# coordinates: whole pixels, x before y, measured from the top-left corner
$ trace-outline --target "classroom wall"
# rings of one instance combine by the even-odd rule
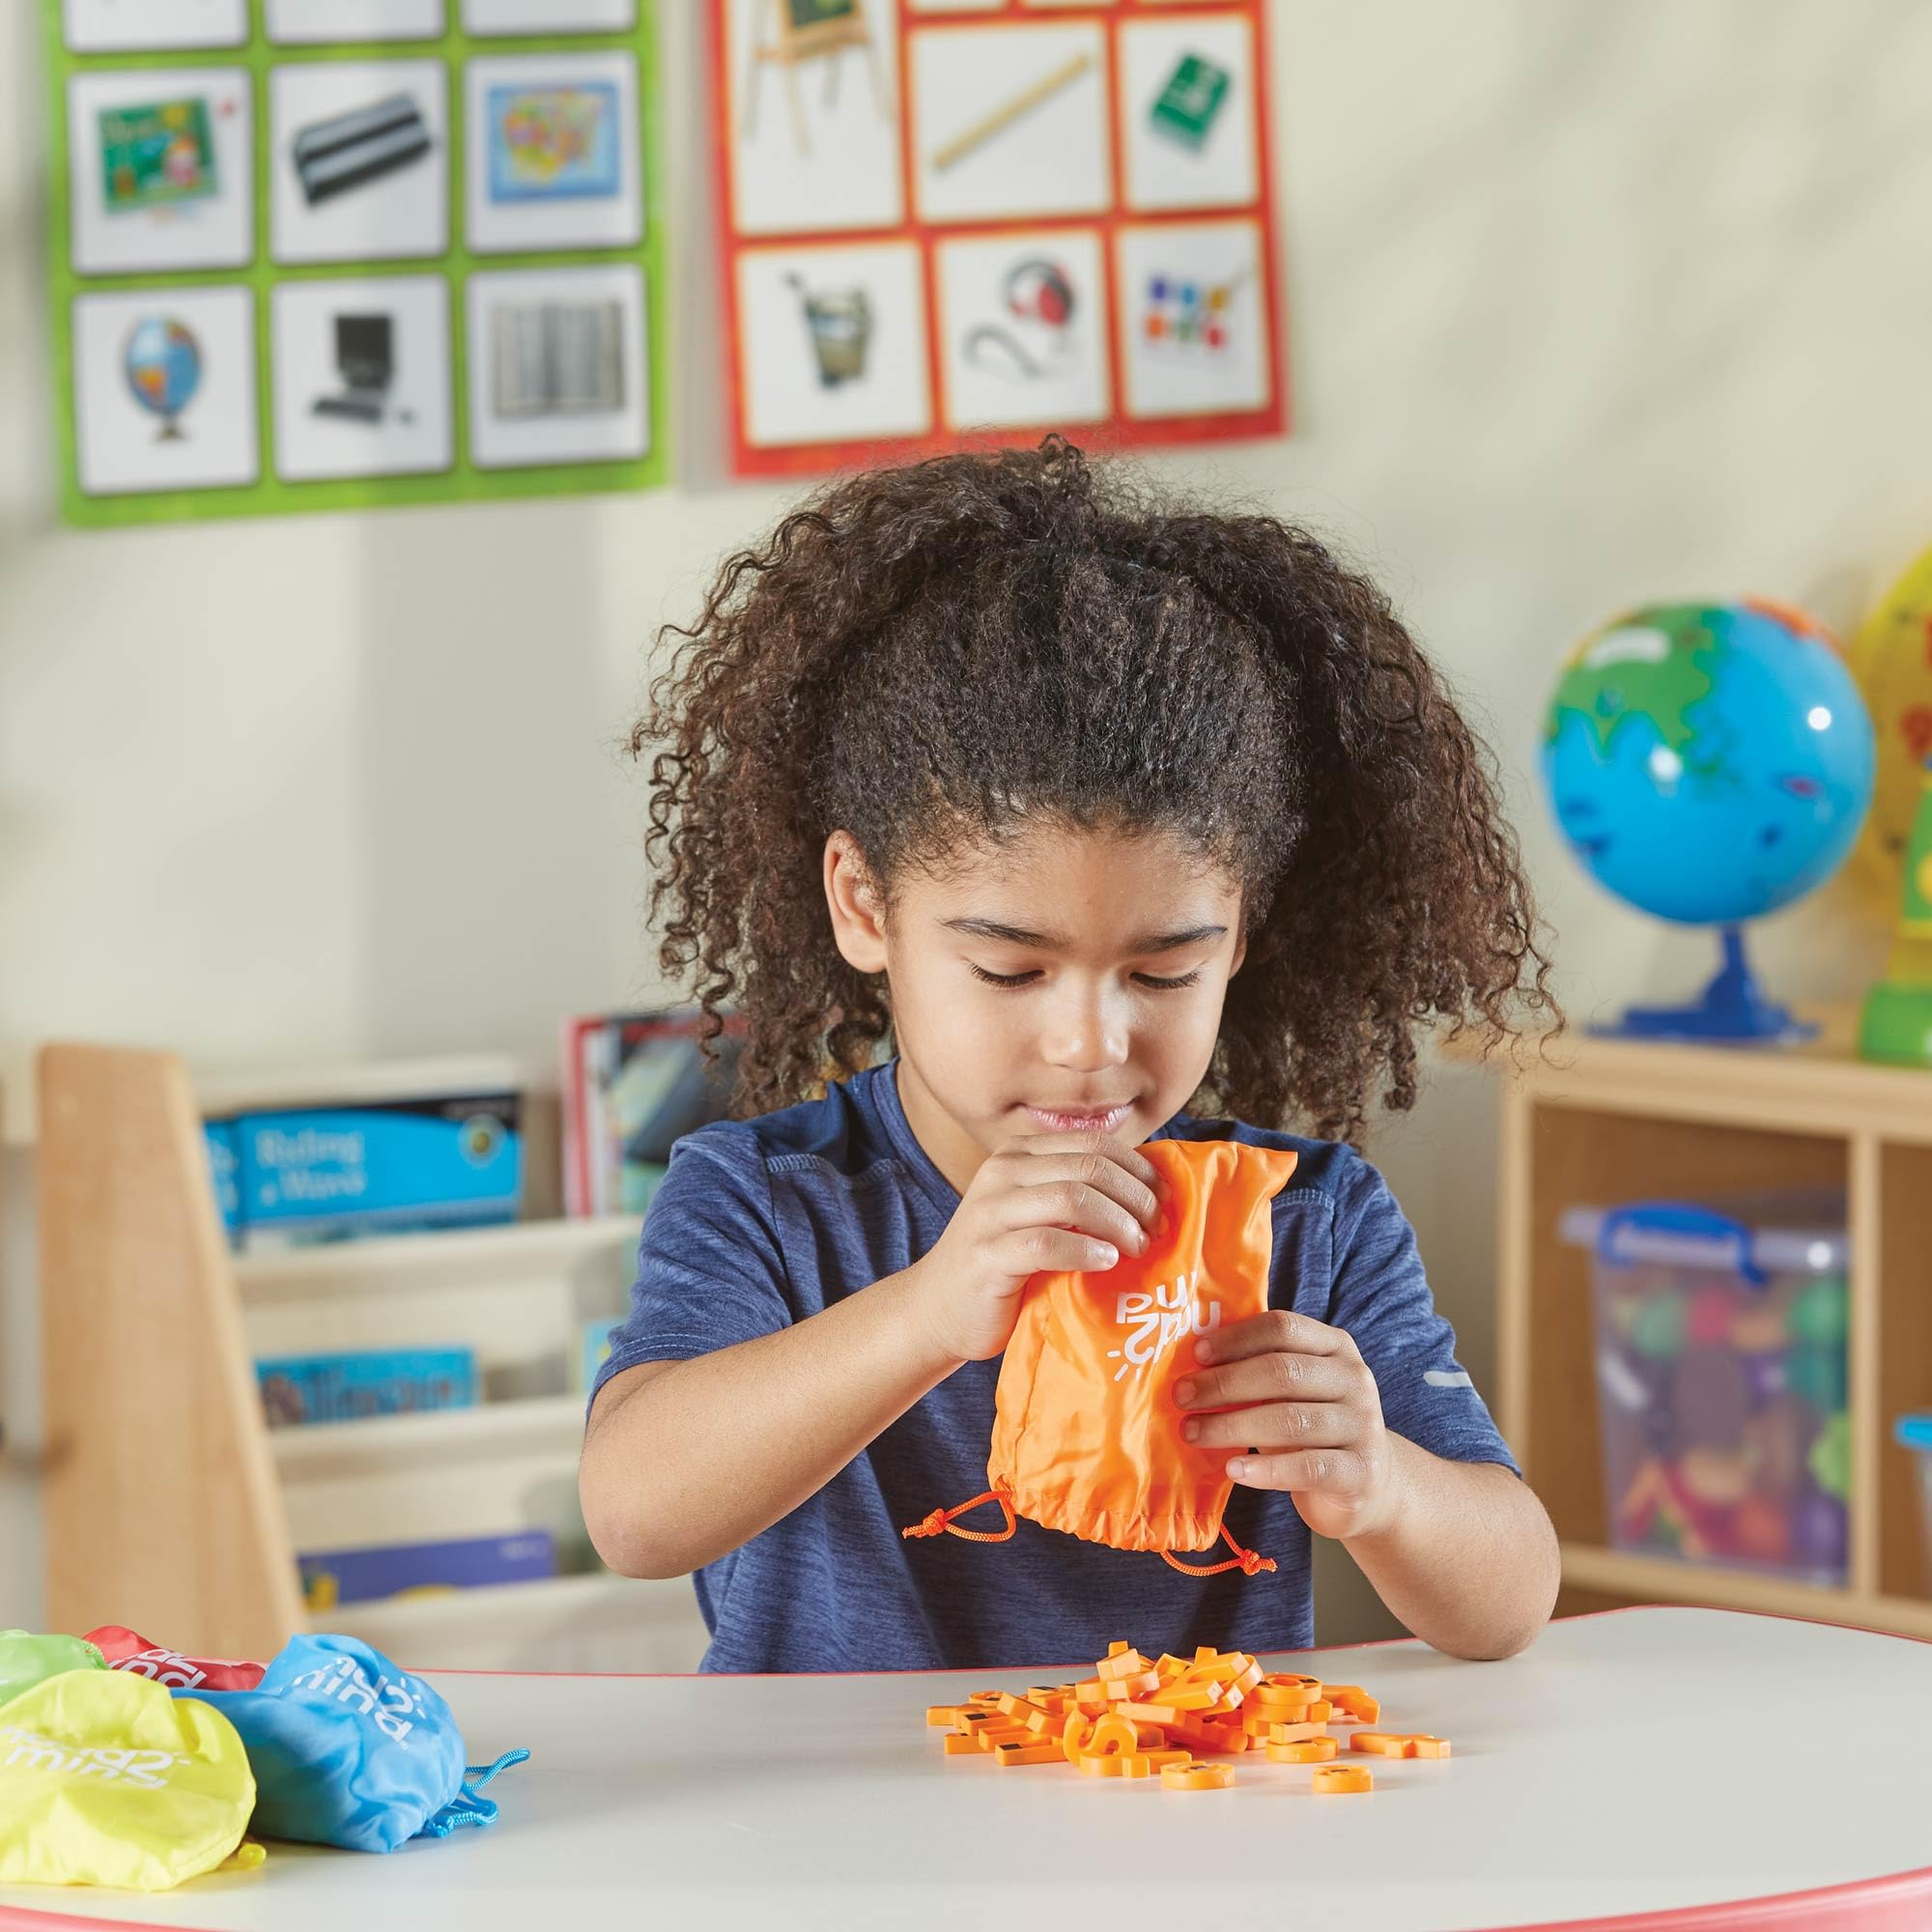
[[[1297,425],[1291,440],[1163,459],[1161,471],[1317,524],[1380,575],[1478,714],[1502,758],[1574,1012],[1690,986],[1706,970],[1708,941],[1657,928],[1594,893],[1560,853],[1532,784],[1540,708],[1563,646],[1628,599],[1766,592],[1848,623],[1932,530],[1932,385],[1923,379],[1932,255],[1918,244],[1932,185],[1921,76],[1932,68],[1932,11],[1906,0],[1279,0],[1273,62]],[[640,931],[639,787],[619,754],[655,623],[689,610],[710,557],[774,513],[784,494],[721,481],[694,0],[665,0],[682,485],[651,496],[75,534],[55,522],[43,262],[43,112],[36,4],[5,0],[0,24],[0,1076],[14,1140],[34,1042],[75,1034],[172,1044],[200,1065],[504,1046],[545,1058],[560,1012],[658,992]],[[1480,1378],[1490,1366],[1492,1091],[1481,1074],[1446,1073],[1403,1131],[1378,1144]],[[33,1369],[24,1152],[0,1161],[0,1416],[31,1439]],[[1770,923],[1763,956],[1794,993],[1855,992],[1874,948],[1842,894]],[[31,1484],[0,1465],[0,1623],[35,1621],[39,1598]],[[1362,1594],[1337,1576],[1322,1599],[1326,1639],[1376,1627]]]

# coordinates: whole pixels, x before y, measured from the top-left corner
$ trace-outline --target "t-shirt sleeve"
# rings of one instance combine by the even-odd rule
[[[1447,1461],[1499,1463],[1521,1473],[1470,1377],[1456,1357],[1454,1330],[1435,1307],[1413,1231],[1381,1176],[1368,1162],[1353,1158],[1337,1193],[1329,1323],[1350,1332],[1376,1378],[1387,1428]]]
[[[598,1371],[590,1401],[612,1376],[644,1363],[690,1359],[780,1330],[792,1321],[767,1171],[756,1138],[739,1123],[718,1123],[676,1142],[642,1229],[629,1314],[611,1336],[611,1352]]]

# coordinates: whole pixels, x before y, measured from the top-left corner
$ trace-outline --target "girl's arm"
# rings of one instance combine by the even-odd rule
[[[618,1374],[602,1389],[592,1413],[580,1469],[580,1495],[587,1527],[601,1559],[623,1576],[670,1577],[703,1566],[756,1535],[809,1498],[964,1358],[947,1353],[927,1331],[915,1266],[846,1297],[797,1325],[689,1360],[646,1364]]]
[[[1026,1282],[1038,1270],[1107,1270],[1124,1251],[1143,1254],[1159,1208],[1156,1172],[1140,1154],[1094,1135],[1039,1135],[1017,1140],[983,1161],[938,1242],[921,1261],[790,1326],[690,1360],[643,1364],[611,1377],[594,1405],[580,1467],[580,1496],[587,1527],[602,1560],[623,1575],[661,1577],[701,1567],[756,1535],[816,1492],[919,1399],[965,1361],[998,1355],[1013,1329]]]
[[[1344,1543],[1387,1607],[1406,1629],[1439,1650],[1467,1659],[1500,1660],[1527,1647],[1551,1615],[1559,1580],[1558,1546],[1546,1511],[1529,1486],[1501,1464],[1449,1463],[1392,1432],[1386,1438],[1392,1469],[1387,1521],[1344,1538]]]

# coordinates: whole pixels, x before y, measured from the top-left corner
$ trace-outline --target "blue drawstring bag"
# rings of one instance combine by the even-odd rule
[[[466,1768],[463,1739],[449,1707],[435,1690],[351,1635],[296,1636],[269,1664],[257,1690],[228,1691],[179,1690],[176,1696],[205,1702],[228,1717],[242,1740],[259,1789],[252,1831],[272,1837],[384,1853],[418,1835],[437,1836],[495,1821],[498,1807],[479,1792],[500,1770],[528,1758],[527,1750],[512,1750],[488,1767]]]

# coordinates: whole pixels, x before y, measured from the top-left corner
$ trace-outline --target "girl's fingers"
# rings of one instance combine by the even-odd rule
[[[1108,1185],[1109,1169],[1145,1191],[1130,1199],[1124,1193],[1118,1197],[1140,1213],[1146,1208],[1143,1217],[1151,1221],[1156,1213],[1166,1185],[1151,1162],[1134,1150],[1118,1141],[1091,1134],[1056,1134],[1025,1137],[1010,1144],[1007,1151],[1023,1158],[1015,1160],[1015,1178],[1025,1184],[1058,1178],[1073,1178],[1097,1185]]]
[[[1359,1392],[1365,1369],[1339,1354],[1264,1353],[1234,1361],[1221,1368],[1196,1370],[1175,1384],[1174,1397],[1181,1408],[1203,1409],[1264,1403],[1339,1403]]]
[[[1338,1403],[1283,1404],[1277,1403],[1187,1418],[1180,1427],[1184,1440],[1204,1446],[1264,1452],[1341,1447],[1354,1441],[1360,1433],[1360,1419],[1355,1411]]]
[[[1120,1250],[1111,1242],[1062,1227],[1038,1226],[1013,1230],[999,1237],[992,1251],[996,1265],[1014,1276],[1039,1272],[1101,1272],[1118,1264]]]
[[[1292,1310],[1269,1310],[1248,1320],[1228,1325],[1196,1344],[1195,1358],[1198,1363],[1225,1363],[1269,1353],[1291,1353],[1360,1359],[1355,1344],[1348,1333]]]
[[[1128,1209],[1102,1190],[1076,1179],[1062,1179],[1035,1187],[1015,1188],[1004,1205],[1002,1219],[1006,1227],[1055,1226],[1078,1230],[1109,1242],[1130,1256],[1146,1252],[1150,1238],[1143,1225]]]
[[[1323,1448],[1283,1453],[1240,1456],[1230,1460],[1226,1467],[1231,1479],[1247,1487],[1299,1492],[1318,1492],[1327,1497],[1342,1498],[1366,1492],[1369,1466],[1360,1455],[1345,1449]]]

